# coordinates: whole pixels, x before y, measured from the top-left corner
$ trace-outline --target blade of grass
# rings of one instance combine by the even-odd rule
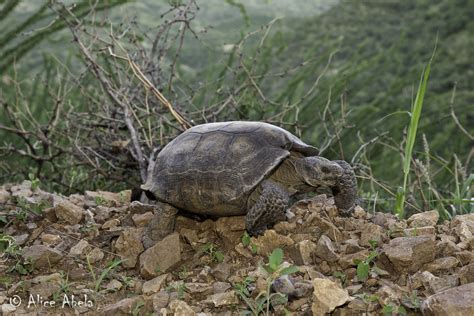
[[[396,212],[400,218],[404,218],[404,208],[408,178],[409,175],[412,157],[412,153],[416,137],[418,127],[418,123],[421,116],[421,112],[423,104],[424,96],[426,91],[432,62],[436,49],[436,44],[432,55],[427,65],[423,71],[421,77],[415,100],[411,110],[411,118],[406,143],[403,162],[403,169],[404,177],[402,187],[399,188],[397,192],[397,197]]]

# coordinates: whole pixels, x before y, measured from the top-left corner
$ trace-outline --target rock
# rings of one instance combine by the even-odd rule
[[[349,239],[344,241],[343,249],[345,254],[351,254],[364,250],[364,248],[360,246],[357,239]]]
[[[79,242],[70,249],[69,255],[73,257],[82,257],[86,255],[92,248],[92,247],[86,240],[82,239]]]
[[[60,220],[62,220],[72,225],[78,224],[82,219],[84,215],[84,209],[76,205],[65,199],[60,199],[60,201],[56,203],[54,207],[56,216]]]
[[[128,228],[122,231],[114,246],[114,252],[121,257],[123,261],[122,266],[126,268],[134,268],[138,260],[138,256],[143,252],[144,248],[141,242],[141,237],[143,233],[143,228]]]
[[[10,197],[10,193],[5,189],[6,188],[0,187],[0,204],[5,204],[9,201]]]
[[[332,241],[337,242],[339,242],[344,239],[342,234],[338,228],[332,223],[326,219],[322,218],[316,213],[312,213],[308,218],[307,222],[305,222],[305,226],[315,226],[320,229],[321,232],[329,237]]]
[[[157,276],[162,273],[168,271],[173,266],[181,261],[181,246],[179,236],[176,232],[169,235],[144,252],[140,256],[140,273],[144,278],[149,279]]]
[[[439,219],[439,214],[437,210],[431,210],[433,211],[429,211],[415,214],[408,218],[407,223],[410,228],[422,227],[427,226],[435,226]]]
[[[6,304],[2,304],[1,307],[0,312],[1,310],[1,315],[14,315],[16,310],[17,310],[17,307],[9,303],[4,303]]]
[[[316,253],[315,251],[316,256],[328,262],[333,262],[337,261],[339,257],[336,253],[333,245],[331,239],[326,236],[327,235],[322,235],[319,239],[316,248]]]
[[[103,259],[105,255],[103,251],[99,248],[95,248],[87,254],[87,259],[88,259],[90,263],[95,263],[99,262]]]
[[[313,285],[311,281],[307,280],[303,280],[301,281],[294,282],[295,291],[291,294],[291,295],[296,298],[308,297],[308,299],[313,291]]]
[[[371,221],[375,224],[385,228],[388,228],[388,223],[391,222],[396,221],[396,217],[393,214],[389,213],[376,212]]]
[[[460,252],[461,250],[451,239],[445,238],[443,238],[448,236],[441,236],[441,241],[437,242],[436,247],[436,256],[450,256],[455,254],[456,252]]]
[[[360,260],[361,261],[366,259],[369,254],[369,250],[365,249],[364,250],[351,254],[341,256],[339,260],[339,265],[340,263],[341,268],[346,269],[348,268],[357,265],[353,262],[356,260]]]
[[[383,240],[385,236],[385,232],[383,228],[378,225],[371,223],[367,223],[362,227],[361,232],[361,237],[359,242],[361,246],[370,247],[370,245],[369,241],[374,240],[379,246]]]
[[[297,265],[309,265],[313,263],[313,256],[317,251],[317,247],[315,243],[309,240],[304,240],[299,242],[289,249],[289,255]]]
[[[236,295],[234,291],[230,291],[230,292],[219,293],[211,295],[208,299],[208,301],[212,302],[216,308],[217,307],[223,306],[234,305],[239,304],[239,300]]]
[[[58,292],[61,288],[61,284],[63,283],[63,279],[59,273],[55,273],[48,275],[44,275],[38,276],[28,282],[32,284],[28,290],[30,295],[36,297],[38,296],[45,300],[51,298],[54,293]]]
[[[352,285],[345,288],[348,292],[349,295],[353,296],[353,295],[358,293],[360,289],[361,290],[363,286],[362,284],[355,284],[357,285]]]
[[[105,306],[100,314],[104,315],[108,315],[112,316],[117,315],[132,315],[133,310],[142,302],[144,302],[143,298],[140,296],[134,296],[136,297],[126,298],[121,300],[113,304],[110,304]],[[140,309],[141,312],[143,312],[143,309]]]
[[[402,293],[397,293],[394,288],[391,287],[386,285],[382,285],[376,292],[375,295],[378,299],[379,305],[384,306],[390,304],[399,304],[401,300]]]
[[[174,300],[170,302],[169,306],[173,314],[171,315],[182,316],[192,316],[196,315],[196,314],[192,308],[185,302],[181,300]]]
[[[26,260],[31,259],[34,264],[35,268],[46,268],[59,262],[63,257],[62,253],[56,249],[52,248],[42,245],[35,245],[23,248],[23,256]]]
[[[474,263],[472,263],[470,264],[465,266],[460,269],[458,273],[459,278],[460,282],[461,285],[470,283],[474,282]]]
[[[464,285],[458,286],[430,296],[422,302],[421,309],[423,315],[444,315],[448,316],[459,315],[474,315],[474,283],[470,283]]]
[[[218,235],[224,243],[226,248],[233,248],[239,241],[245,230],[245,216],[230,216],[228,217],[221,217],[216,221],[215,225],[215,229]]]
[[[15,241],[16,245],[21,246],[27,241],[30,236],[28,235],[30,234],[24,233],[26,234],[17,235],[13,236],[13,237]]]
[[[276,292],[277,292],[288,295],[288,296],[292,295],[295,291],[295,286],[294,286],[292,281],[288,275],[284,275],[275,279],[272,283],[272,289]]]
[[[213,294],[222,293],[226,292],[226,291],[232,287],[230,283],[226,282],[215,282],[212,284],[213,290]]]
[[[219,263],[215,268],[211,270],[211,275],[215,278],[220,281],[226,281],[228,278],[230,274],[231,270],[231,266],[229,263],[223,262],[221,263]]]
[[[140,214],[136,214],[132,215],[132,219],[136,227],[144,227],[148,225],[154,216],[153,212],[145,212],[147,213]]]
[[[317,278],[313,280],[313,285],[314,289],[313,294],[313,298],[312,311],[313,315],[323,315],[332,312],[335,308],[344,304],[349,301],[349,296],[347,291],[343,289],[336,283],[327,279],[323,279]]]
[[[404,232],[405,236],[414,236],[431,235],[435,235],[436,231],[434,226],[423,226],[425,227],[420,227],[410,228],[404,229]]]
[[[435,252],[435,242],[433,236],[418,236],[414,237],[399,237],[391,240],[388,245],[384,245],[383,249],[383,253],[389,260],[395,270],[399,272],[403,271],[412,272],[416,272],[423,264],[434,260]]]
[[[168,276],[168,274],[164,274],[143,283],[142,290],[143,294],[149,295],[155,293],[159,292],[164,285]]]
[[[442,257],[444,258],[439,258],[434,260],[434,261],[427,263],[423,266],[423,269],[432,273],[441,272],[447,272],[451,270],[456,267],[459,263],[459,260],[454,257]]]
[[[41,239],[42,243],[48,246],[56,245],[57,244],[61,241],[61,237],[58,235],[44,233],[41,235]]]
[[[278,234],[286,235],[292,232],[296,231],[296,223],[294,222],[282,221],[284,222],[279,222],[274,225],[273,228]]]
[[[451,226],[454,230],[462,242],[471,239],[474,235],[474,213],[469,213],[471,214],[460,215],[456,216],[451,223]]]
[[[454,275],[449,275],[441,277],[436,277],[431,272],[426,271],[416,273],[413,277],[413,281],[415,285],[420,283],[431,293],[437,293],[444,290],[454,287],[458,285],[458,277]]]
[[[105,289],[109,292],[116,292],[122,289],[123,285],[121,282],[115,279],[112,279],[110,282],[109,281],[105,287]]]
[[[16,197],[27,198],[32,196],[33,194],[31,186],[31,181],[27,180],[26,180],[21,183],[22,184],[12,186],[11,189],[11,196]]]
[[[170,295],[167,291],[163,290],[160,290],[159,292],[153,295],[152,296],[153,307],[154,311],[157,311],[161,309],[167,307],[170,299]]]
[[[268,256],[276,248],[280,248],[284,249],[285,248],[293,245],[294,241],[290,237],[277,234],[274,230],[270,229],[265,231],[264,235],[257,238],[253,237],[252,236],[251,241],[257,248],[257,253],[262,256]]]
[[[193,294],[191,295],[198,294],[203,294],[208,295],[212,293],[212,286],[208,283],[191,282],[189,283],[185,283],[184,286],[188,293]]]
[[[103,191],[85,191],[85,195],[86,203],[92,202],[96,205],[102,205],[111,207],[114,206],[118,206],[123,205],[129,202],[131,197],[131,190],[126,190],[118,193]]]
[[[466,265],[472,262],[474,262],[474,253],[471,251],[458,251],[460,252],[456,252],[454,255],[461,263],[461,265]]]
[[[115,218],[113,219],[112,219],[105,221],[103,225],[101,226],[102,230],[109,230],[115,228],[120,225],[120,220],[116,218]]]

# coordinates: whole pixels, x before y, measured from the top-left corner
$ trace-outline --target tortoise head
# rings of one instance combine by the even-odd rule
[[[340,178],[344,173],[343,169],[338,163],[334,162],[322,157],[316,156],[311,156],[298,159],[295,162],[295,170],[304,180],[308,184],[315,187],[322,186],[327,186],[331,187],[335,186]]]

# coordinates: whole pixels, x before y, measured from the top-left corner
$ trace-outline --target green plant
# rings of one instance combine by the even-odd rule
[[[34,266],[29,257],[25,259],[22,256],[22,251],[16,243],[14,238],[8,235],[0,234],[0,259],[8,260],[12,260],[15,262],[7,270],[7,272],[11,272],[15,271],[21,275],[26,275],[30,273],[34,270]]]
[[[364,281],[368,279],[370,268],[371,270],[371,265],[375,259],[378,255],[378,252],[376,248],[377,246],[377,242],[370,239],[369,244],[370,244],[372,249],[368,256],[364,260],[356,259],[355,258],[354,262],[357,266],[356,272],[357,274],[357,279],[360,281]]]
[[[410,295],[403,295],[403,296],[401,301],[403,305],[411,309],[415,310],[419,310],[421,305],[422,300],[420,298],[418,295],[418,294],[417,290],[413,290]]]
[[[31,189],[32,191],[36,191],[39,187],[40,183],[40,181],[33,173],[29,173],[28,176],[28,177],[31,182]]]
[[[143,300],[139,300],[134,307],[132,311],[132,315],[134,316],[141,315],[140,310],[144,307],[145,303]]]
[[[175,291],[177,292],[177,297],[178,299],[182,299],[184,297],[185,289],[184,282],[182,281],[177,281],[169,284],[165,289],[168,293]]]
[[[103,196],[99,195],[97,196],[96,196],[94,200],[95,200],[95,204],[101,206],[103,206],[107,205],[107,202]]]
[[[270,305],[274,306],[287,303],[287,299],[286,295],[279,293],[271,293],[271,287],[273,282],[278,278],[282,276],[291,274],[299,271],[297,267],[292,265],[288,266],[283,264],[283,250],[279,248],[275,248],[268,258],[268,263],[261,267],[266,275],[266,289],[258,294],[255,299],[252,298],[248,288],[249,284],[253,282],[253,279],[248,277],[241,283],[235,285],[234,288],[239,297],[244,301],[250,310],[243,313],[258,316],[261,312],[265,315],[270,315]]]
[[[403,182],[402,187],[399,187],[397,192],[396,211],[400,219],[404,217],[404,206],[406,197],[406,193],[412,158],[412,154],[417,132],[418,128],[418,123],[421,116],[421,112],[423,104],[423,101],[427,86],[432,62],[436,49],[436,45],[433,53],[426,67],[423,71],[421,77],[415,100],[410,113],[411,118],[404,152],[403,163]]]
[[[123,262],[121,259],[116,259],[108,263],[105,268],[98,277],[94,271],[94,267],[92,265],[90,261],[89,256],[86,257],[88,267],[91,274],[93,278],[95,286],[94,287],[95,291],[98,292],[103,281],[106,278],[112,273],[115,268]]]
[[[339,271],[335,271],[333,274],[334,277],[338,278],[341,282],[342,285],[344,286],[347,280],[347,275],[343,272]]]
[[[257,245],[251,242],[251,238],[247,231],[245,231],[241,238],[241,241],[244,247],[249,247],[252,253],[255,254],[256,254],[258,250]]]
[[[224,258],[224,254],[220,251],[219,251],[215,245],[211,243],[207,243],[207,244],[203,246],[202,251],[203,252],[209,255],[212,260],[219,263],[223,262]]]
[[[407,312],[403,306],[396,305],[392,304],[386,304],[388,305],[384,305],[382,309],[382,314],[385,315],[393,315],[394,313],[397,315],[407,315]]]

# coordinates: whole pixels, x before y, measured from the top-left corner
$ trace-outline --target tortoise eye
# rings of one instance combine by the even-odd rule
[[[329,173],[330,172],[329,168],[328,168],[324,166],[321,168],[321,171],[324,173]]]

